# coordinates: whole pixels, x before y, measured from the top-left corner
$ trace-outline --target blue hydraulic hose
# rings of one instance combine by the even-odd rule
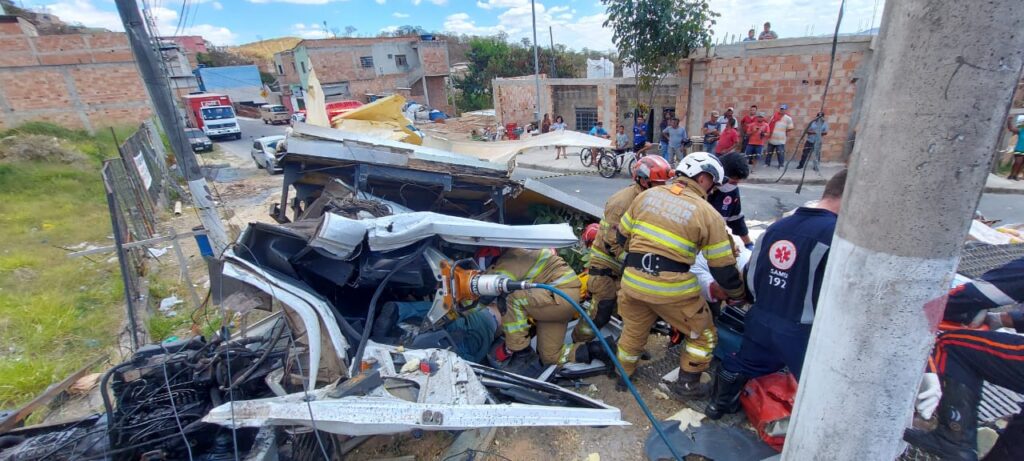
[[[582,321],[586,321],[594,332],[596,337],[606,352],[609,358],[615,366],[618,373],[623,382],[629,390],[646,416],[651,422],[657,433],[677,461],[684,461],[684,458],[676,451],[663,430],[659,422],[655,417],[623,369],[621,364],[617,358],[617,354],[612,349],[600,333],[600,330],[584,310],[575,301],[560,290],[551,285],[543,284],[529,284],[529,288],[538,288],[547,290],[559,296],[568,302],[578,313]]]

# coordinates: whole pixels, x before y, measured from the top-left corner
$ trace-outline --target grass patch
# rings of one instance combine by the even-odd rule
[[[111,133],[102,131],[96,136],[47,123],[31,123],[0,133],[0,138],[20,134],[54,136],[65,140],[86,156],[84,160],[71,164],[24,161],[0,164],[0,262],[0,408],[13,408],[29,400],[53,382],[62,379],[93,358],[110,350],[117,340],[118,329],[124,316],[123,289],[117,263],[107,261],[113,254],[94,255],[90,258],[68,258],[66,248],[85,242],[101,245],[110,244],[111,227],[99,169],[102,159],[116,157],[117,153]],[[127,137],[134,129],[117,129],[118,140]]]

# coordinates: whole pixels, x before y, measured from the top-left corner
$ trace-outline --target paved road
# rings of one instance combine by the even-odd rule
[[[795,193],[796,185],[742,184],[743,209],[748,219],[763,221],[774,220],[784,212],[820,197],[823,186],[805,186],[799,195]],[[517,179],[538,178],[551,186],[601,207],[607,198],[616,191],[629,184],[630,180],[623,176],[607,179],[592,175],[579,175],[561,176],[543,171],[518,168],[512,177]],[[265,125],[260,120],[239,118],[243,135],[241,140],[217,141],[217,146],[251,165],[249,151],[254,139],[263,136],[283,134],[287,125]],[[1009,194],[984,194],[978,210],[989,219],[998,219],[1005,223],[1024,223],[1024,196]]]
[[[748,219],[763,221],[774,220],[784,212],[799,206],[808,201],[819,198],[823,190],[823,186],[804,186],[800,194],[795,194],[795,185],[741,184],[743,210]],[[629,180],[622,177],[606,179],[591,175],[555,176],[541,180],[547,184],[599,206],[603,205],[608,196],[629,184]],[[983,194],[978,210],[988,219],[998,219],[1005,223],[1024,223],[1024,196],[1012,194]],[[514,178],[541,178],[553,175],[547,172],[520,168],[515,171]]]
[[[288,125],[265,125],[261,120],[257,119],[238,118],[239,123],[242,133],[242,138],[238,140],[216,140],[215,144],[227,152],[241,159],[251,162],[250,150],[253,143],[254,139],[265,136],[276,135],[283,135]]]

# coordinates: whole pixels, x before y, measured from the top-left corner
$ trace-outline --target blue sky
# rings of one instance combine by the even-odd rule
[[[531,35],[530,0],[188,0],[187,14],[182,14],[182,0],[144,0],[156,20],[158,32],[162,35],[182,34],[201,35],[217,45],[236,44],[288,35],[322,39],[325,35],[323,21],[327,21],[327,28],[343,35],[347,25],[356,28],[355,35],[371,36],[388,29],[403,25],[418,25],[427,30],[486,35],[506,32],[513,40]],[[763,21],[770,21],[781,37],[830,34],[838,11],[839,0],[711,0],[712,9],[722,14],[715,29],[717,39],[731,41],[734,34],[739,40],[751,26],[760,30]],[[549,42],[548,26],[553,26],[555,42],[577,49],[585,47],[601,50],[612,49],[611,31],[602,27],[605,17],[605,9],[598,0],[545,0],[537,2],[538,38],[542,45]],[[117,30],[122,30],[113,0],[20,0],[27,8],[46,9],[68,22]],[[855,32],[877,26],[880,21],[884,0],[848,0],[842,32]]]

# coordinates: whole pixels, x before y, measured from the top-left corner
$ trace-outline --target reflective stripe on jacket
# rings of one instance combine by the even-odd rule
[[[735,264],[732,248],[732,242],[722,217],[706,200],[706,194],[694,180],[682,178],[674,184],[655,187],[640,193],[620,219],[619,232],[627,237],[626,253],[652,253],[684,264],[693,265],[698,252],[702,252],[711,268],[727,267]],[[693,297],[699,296],[700,288],[696,278],[692,274],[663,271],[657,274],[648,273],[636,268],[626,268],[623,274],[622,282],[624,289],[650,296],[666,298]]]

